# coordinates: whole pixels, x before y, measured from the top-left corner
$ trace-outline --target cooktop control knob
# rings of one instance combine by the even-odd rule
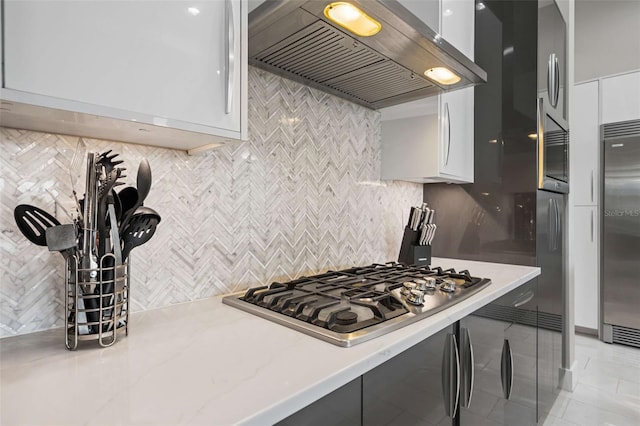
[[[423,304],[424,302],[424,293],[421,291],[417,290],[413,290],[409,291],[406,296],[406,301],[411,304],[414,305],[418,306]]]
[[[416,288],[416,284],[413,282],[408,281],[403,283],[402,293],[406,295],[407,294],[412,290]]]
[[[435,278],[433,277],[425,277],[424,279],[426,283],[425,285],[427,290],[435,290],[437,287],[437,282]]]
[[[442,280],[442,282],[440,286],[440,290],[447,292],[454,292],[456,289],[456,284],[454,280],[446,278]]]
[[[413,281],[415,284],[415,289],[418,290],[423,291],[423,292],[427,290],[427,283],[425,280],[421,279],[414,279]]]

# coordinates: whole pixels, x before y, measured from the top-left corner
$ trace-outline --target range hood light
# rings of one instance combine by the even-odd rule
[[[346,2],[334,2],[326,6],[324,10],[324,14],[326,18],[354,34],[364,37],[372,36],[376,34],[381,30],[382,26],[379,22],[372,18],[355,6]]]
[[[461,78],[447,68],[441,67],[437,67],[426,70],[424,73],[427,77],[441,84],[447,85],[451,85],[460,82]]]
[[[531,133],[527,135],[529,139],[536,141],[537,139],[537,133]]]

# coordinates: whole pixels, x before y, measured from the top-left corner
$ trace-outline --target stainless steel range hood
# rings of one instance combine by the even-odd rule
[[[352,34],[329,21],[324,15],[324,8],[330,1],[308,0],[267,0],[249,14],[249,61],[253,65],[373,109],[378,109],[486,82],[486,72],[451,45],[395,0],[348,0],[382,24],[382,30],[374,36],[362,37]],[[446,67],[462,78],[458,83],[446,86],[426,78],[423,71],[436,67]]]

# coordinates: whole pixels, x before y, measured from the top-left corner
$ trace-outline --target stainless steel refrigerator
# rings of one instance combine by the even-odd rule
[[[604,167],[602,227],[603,233],[602,243],[601,312],[602,326],[601,335],[603,340],[610,343],[614,342],[640,347],[640,151],[640,120],[629,121],[602,125],[601,131]]]

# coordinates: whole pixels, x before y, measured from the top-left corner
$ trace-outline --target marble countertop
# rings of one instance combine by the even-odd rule
[[[491,278],[492,284],[475,295],[444,311],[388,334],[349,348],[342,348],[223,304],[219,297],[131,314],[130,335],[109,348],[100,349],[93,345],[83,345],[73,353],[64,348],[64,329],[58,329],[0,340],[0,425],[73,424],[133,425],[142,424],[197,424],[218,425],[239,424],[266,425],[279,421],[438,331],[540,274],[540,268],[449,259],[434,258],[432,264],[448,268],[469,269],[473,275]]]

